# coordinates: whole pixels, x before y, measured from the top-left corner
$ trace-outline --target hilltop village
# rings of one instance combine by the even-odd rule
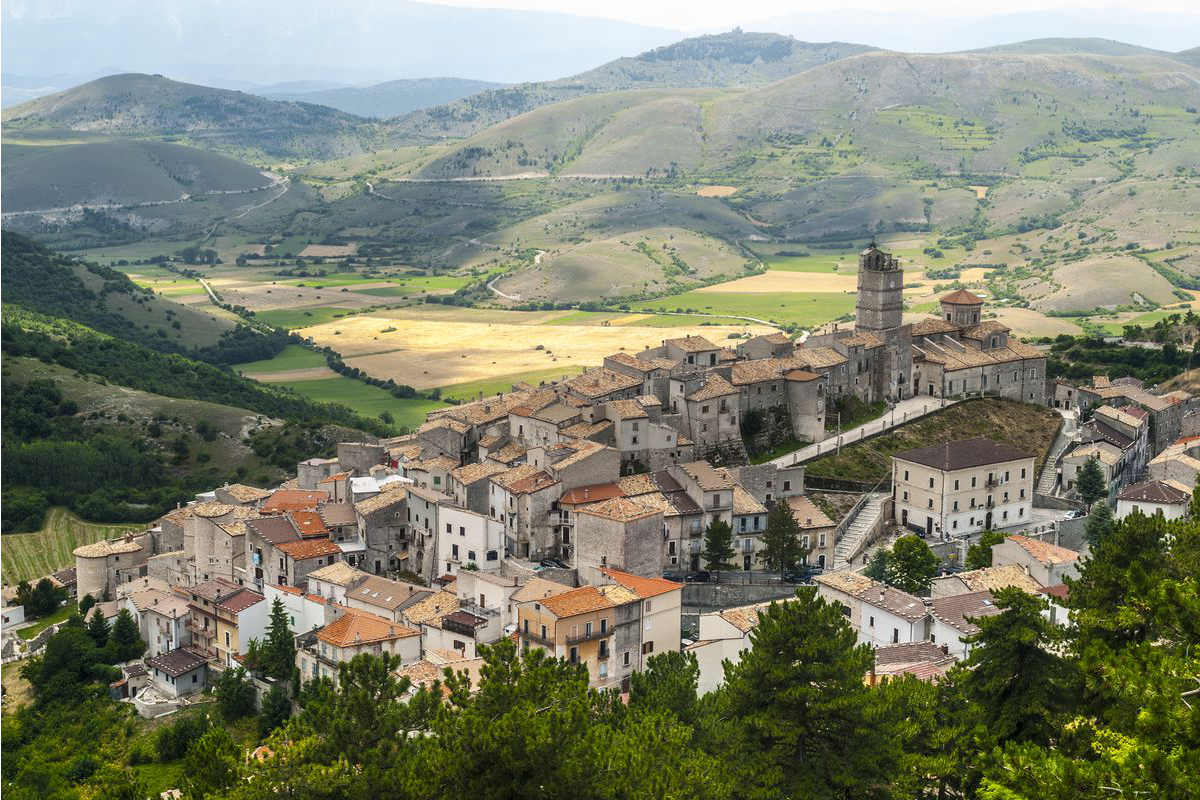
[[[797,342],[780,333],[742,340],[732,348],[692,335],[637,353],[616,352],[575,378],[513,390],[433,412],[411,436],[338,443],[335,456],[299,462],[293,478],[274,488],[220,485],[140,531],[75,549],[75,567],[50,576],[55,585],[96,601],[94,614],[113,622],[125,611],[134,617],[148,650],[127,665],[113,690],[149,717],[202,692],[266,637],[273,609],[284,609],[301,679],[338,678],[340,666],[362,653],[391,653],[415,685],[436,680],[446,668],[478,677],[482,646],[510,638],[522,653],[535,648],[586,667],[591,686],[626,691],[652,655],[685,650],[698,658],[701,692],[720,686],[724,661],[738,661],[765,606],[794,595],[797,583],[815,583],[820,596],[841,606],[859,641],[876,648],[870,680],[907,673],[932,681],[967,654],[980,617],[998,613],[993,593],[1012,586],[1045,600],[1051,621],[1067,625],[1064,584],[1087,551],[1083,516],[1099,502],[1123,517],[1135,513],[1185,516],[1200,467],[1200,417],[1186,392],[1156,393],[1135,381],[1097,378],[1084,387],[1047,379],[1047,354],[986,317],[984,300],[963,289],[941,297],[939,315],[903,322],[903,271],[893,257],[872,246],[860,254],[856,322]],[[890,455],[887,479],[874,487],[813,480],[805,468],[829,437],[837,450],[977,398],[999,398],[1057,412],[1062,419],[1048,452],[1028,452],[1010,443],[1003,429],[984,437],[948,435]],[[906,535],[924,539],[941,566],[929,585],[911,592],[867,575],[872,558]],[[832,410],[847,396],[889,411],[856,431],[829,426]],[[751,464],[748,446],[791,439],[801,450]],[[964,570],[968,549],[991,533],[989,566]],[[43,645],[51,630],[28,644],[26,656]],[[6,658],[24,646],[7,637]],[[1101,473],[1101,495],[1092,497],[1095,471]]]

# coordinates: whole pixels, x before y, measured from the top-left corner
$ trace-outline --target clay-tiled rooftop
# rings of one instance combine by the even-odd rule
[[[727,472],[718,470],[706,461],[696,461],[678,465],[680,469],[697,483],[700,489],[707,491],[715,491],[733,488],[734,482]]]
[[[823,346],[819,347],[800,347],[792,357],[797,363],[815,369],[828,368],[847,363],[847,358],[832,348]]]
[[[940,298],[940,302],[944,303],[962,305],[983,305],[983,300],[979,297],[970,291],[963,289],[959,289],[948,294]]]
[[[699,336],[688,336],[664,340],[663,344],[675,347],[685,352],[692,353],[705,352],[719,349],[718,345],[715,344],[703,337]]]
[[[329,503],[319,506],[318,512],[326,527],[335,527],[355,524],[356,518],[353,503]]]
[[[532,474],[509,483],[505,488],[509,493],[517,495],[533,494],[559,484],[559,480],[549,473],[543,470],[538,470]]]
[[[302,537],[317,536],[327,536],[329,532],[320,514],[315,511],[294,511],[289,514],[297,530]]]
[[[598,398],[619,391],[624,391],[641,386],[641,379],[603,367],[587,370],[587,371],[564,382],[565,386],[577,394],[590,398]]]
[[[858,573],[847,571],[818,574],[812,579],[818,583],[847,594],[873,606],[887,610],[909,621],[915,621],[925,617],[926,610],[922,599]]]
[[[648,517],[655,516],[657,512],[643,505],[622,497],[613,497],[580,508],[577,513],[625,523]]]
[[[418,625],[435,621],[440,619],[447,614],[459,609],[460,605],[457,595],[452,591],[434,591],[429,596],[410,606],[403,613],[404,618],[412,625]]]
[[[594,422],[582,421],[563,429],[559,430],[562,435],[581,439],[593,437],[611,428],[614,423],[608,419],[593,421]]]
[[[327,556],[340,555],[341,551],[337,544],[327,539],[314,538],[282,543],[276,546],[281,550],[295,560],[304,560]]]
[[[362,571],[345,562],[338,561],[308,573],[309,579],[344,587],[350,586],[367,577],[368,573]]]
[[[771,381],[780,379],[786,369],[794,365],[792,359],[764,358],[737,362],[733,365],[731,373],[731,383],[735,386],[739,386]]]
[[[1012,541],[1017,544],[1041,563],[1048,566],[1058,564],[1067,564],[1075,562],[1079,556],[1078,552],[1048,542],[1036,540],[1019,534],[1007,536],[1007,541]]]
[[[428,598],[435,591],[430,588],[410,583],[388,579],[384,577],[364,574],[363,581],[347,593],[347,598],[391,611],[407,606]]]
[[[1014,564],[1008,564],[967,571],[943,578],[935,579],[935,582],[946,582],[960,581],[967,590],[972,592],[985,591],[995,592],[1008,587],[1016,587],[1030,594],[1036,593],[1040,588],[1040,584],[1031,577],[1020,567]]]
[[[744,634],[748,633],[757,626],[760,613],[768,608],[772,604],[769,602],[748,605],[725,609],[719,612],[720,616]]]
[[[235,594],[224,599],[217,604],[218,608],[231,613],[237,614],[265,600],[263,595],[248,589],[245,589]]]
[[[514,604],[541,600],[571,591],[572,587],[537,577],[532,577],[512,595],[511,599]]]
[[[550,597],[541,599],[540,604],[546,609],[559,618],[569,617],[613,607],[614,603],[594,586],[584,586]]]
[[[277,490],[270,497],[263,506],[264,511],[274,511],[278,512],[308,510],[315,510],[319,504],[328,501],[328,493],[324,491],[286,490]]]
[[[636,399],[626,399],[624,400],[609,401],[606,406],[607,412],[611,417],[619,420],[647,418],[648,414],[646,410],[640,402]]]
[[[470,430],[470,426],[462,421],[451,418],[452,417],[443,416],[424,423],[418,429],[418,433],[425,433],[440,429],[445,429],[450,430],[456,433],[463,434]]]
[[[147,660],[148,666],[172,677],[177,678],[203,666],[208,659],[188,647],[183,647],[158,655]]]
[[[962,336],[969,339],[982,341],[992,335],[1002,333],[1007,334],[1012,329],[996,320],[986,320],[977,325],[963,331]]]
[[[616,483],[603,483],[574,488],[565,492],[559,500],[560,505],[572,506],[589,503],[596,503],[601,501],[624,496],[621,489]]]
[[[953,333],[959,331],[959,326],[947,320],[937,317],[927,317],[913,324],[911,332],[913,336],[927,336]]]
[[[420,631],[369,613],[356,610],[352,610],[315,633],[319,640],[338,647],[346,647],[370,644],[415,636],[420,636]]]
[[[617,484],[622,494],[628,497],[659,491],[659,487],[651,473],[639,473],[617,479]]]
[[[605,450],[606,446],[600,443],[588,440],[578,439],[571,439],[560,442],[556,450],[566,451],[563,456],[552,461],[551,468],[559,473],[565,469]]]
[[[194,516],[210,519],[221,517],[231,513],[235,507],[230,505],[210,501],[196,504],[191,507],[191,511]]]
[[[300,537],[288,516],[279,516],[266,517],[246,522],[248,528],[268,542],[274,545],[295,540]]]
[[[234,484],[224,487],[223,491],[238,501],[244,503],[252,502],[264,499],[271,495],[271,491],[243,484]]]
[[[655,597],[673,591],[682,590],[682,584],[661,578],[641,576],[615,569],[606,568],[600,570],[603,574],[615,583],[633,592],[638,598],[645,599]]]
[[[505,471],[506,467],[498,462],[486,458],[484,461],[472,463],[457,468],[450,473],[454,479],[465,485],[470,485],[478,481],[486,479],[501,472]]]
[[[800,527],[804,529],[811,529],[831,527],[836,525],[808,496],[790,496],[786,500],[793,517]]]
[[[996,607],[990,592],[983,591],[936,598],[931,599],[930,611],[936,619],[954,628],[964,635],[978,633],[979,627],[967,619],[991,616],[1002,612]]]
[[[106,557],[141,551],[141,545],[133,541],[118,540],[114,541],[103,540],[77,547],[73,551],[73,555],[78,557],[93,558]]]
[[[741,515],[766,514],[768,509],[749,492],[739,485],[735,484],[732,491],[732,509],[734,514]]]
[[[365,516],[385,509],[396,504],[406,501],[407,497],[407,492],[405,488],[398,486],[389,486],[379,494],[358,502],[354,504],[354,508],[357,513]]]
[[[686,396],[685,400],[700,402],[736,394],[737,390],[726,380],[716,373],[711,373],[707,376],[703,386]]]
[[[525,457],[527,450],[526,446],[521,442],[513,441],[508,443],[499,449],[489,453],[487,458],[499,463],[511,465],[520,459]]]
[[[1117,500],[1121,500],[1161,504],[1183,504],[1189,502],[1192,495],[1180,483],[1151,480],[1130,485],[1122,490],[1117,496]]]

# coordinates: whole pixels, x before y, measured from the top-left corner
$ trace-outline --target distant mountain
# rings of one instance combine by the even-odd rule
[[[1042,38],[976,49],[971,52],[994,53],[1052,54],[1083,54],[1117,56],[1151,55],[1173,57],[1172,53],[1110,39],[1092,38]]]
[[[237,80],[262,84],[318,78],[358,85],[397,78],[436,75],[469,75],[501,82],[540,80],[576,73],[620,56],[668,43],[682,37],[678,31],[560,13],[458,7],[401,0],[261,0],[239,3],[216,0],[6,0],[0,30],[6,71],[33,75],[88,72],[104,65],[118,65],[122,71],[157,72],[211,85]]]
[[[138,136],[172,135],[204,140],[208,143],[258,150],[273,156],[337,157],[362,151],[366,143],[362,119],[334,109],[306,103],[269,100],[247,93],[178,82],[159,75],[123,74],[109,76],[5,110],[0,118],[7,129],[31,128],[76,130]]]
[[[810,43],[775,34],[737,31],[691,38],[625,58],[620,58],[586,72],[556,80],[495,89],[415,113],[394,123],[390,133],[399,138],[433,138],[466,136],[530,110],[582,96],[633,89],[740,87],[759,86],[798,74],[809,68],[875,49],[864,45],[837,42]]]
[[[258,94],[274,99],[298,101],[326,106],[367,118],[385,118],[398,116],[429,107],[451,102],[486,90],[502,88],[503,84],[485,81],[456,78],[422,78],[391,81],[364,87],[340,87],[309,91],[272,89]]]

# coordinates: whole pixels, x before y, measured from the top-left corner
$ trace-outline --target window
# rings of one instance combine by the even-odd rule
[[[1026,476],[1026,469],[1022,467],[1021,472],[1021,477],[1023,480]]]
[[[959,490],[959,480],[956,479],[954,482],[954,490],[957,491]]]
[[[527,619],[523,620],[523,630],[525,634],[529,634],[529,621],[530,620]]]
[[[790,491],[791,487],[791,483],[789,479],[784,481],[783,490],[786,491]]]
[[[631,662],[631,652],[627,650],[623,652],[622,662],[623,660],[623,666],[630,666]]]
[[[642,655],[648,655],[654,652],[654,641],[649,641],[642,644]]]
[[[700,412],[705,414],[709,413],[709,406],[707,405],[703,405]]]
[[[928,508],[931,509],[934,507],[933,499],[929,497],[928,502]]]
[[[651,600],[648,599],[644,601],[644,613],[649,614],[652,610],[652,605]]]
[[[468,550],[468,561],[472,562],[476,561],[476,552],[472,550]]]
[[[953,501],[953,511],[958,511],[959,509],[959,503],[957,500]]]
[[[569,659],[570,663],[578,663],[578,649],[575,647],[571,647],[569,653]]]
[[[592,622],[585,623],[585,628],[584,635],[588,637],[592,635],[593,626]]]
[[[874,624],[875,620],[873,615],[869,616],[869,626],[874,628]]]
[[[458,559],[459,557],[459,546],[456,544],[452,544],[452,554],[453,558]]]
[[[448,522],[446,524],[446,533],[448,534],[452,533],[452,524]]]
[[[540,625],[540,636],[543,640],[547,638],[547,630],[545,625]]]
[[[933,477],[930,477],[928,481],[929,488],[932,489],[935,487],[935,481]]]
[[[898,629],[894,628],[893,632],[892,643],[899,643],[899,633]]]
[[[904,480],[907,481],[909,480],[909,471],[905,469],[904,474]]]
[[[971,485],[974,489],[977,485],[977,476],[972,476],[971,481]]]
[[[601,634],[607,633],[607,618],[602,618],[600,621],[600,630]]]
[[[909,497],[909,495],[908,491],[904,491],[903,494],[903,499],[904,501],[908,501]]]
[[[465,536],[465,526],[460,526],[459,529],[459,535],[461,536]]]

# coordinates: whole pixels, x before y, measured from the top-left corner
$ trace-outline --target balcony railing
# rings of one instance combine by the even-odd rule
[[[607,629],[602,630],[598,627],[593,629],[589,632],[585,631],[573,636],[569,635],[566,640],[568,644],[575,644],[588,641],[607,638],[611,635],[611,631]]]
[[[473,614],[484,618],[500,616],[500,610],[481,606],[471,600],[464,599],[460,601],[460,608]]]
[[[549,638],[543,637],[538,633],[531,631],[527,632],[522,630],[520,633],[521,638],[531,643],[538,644],[550,648],[552,651],[556,646],[556,642]]]

